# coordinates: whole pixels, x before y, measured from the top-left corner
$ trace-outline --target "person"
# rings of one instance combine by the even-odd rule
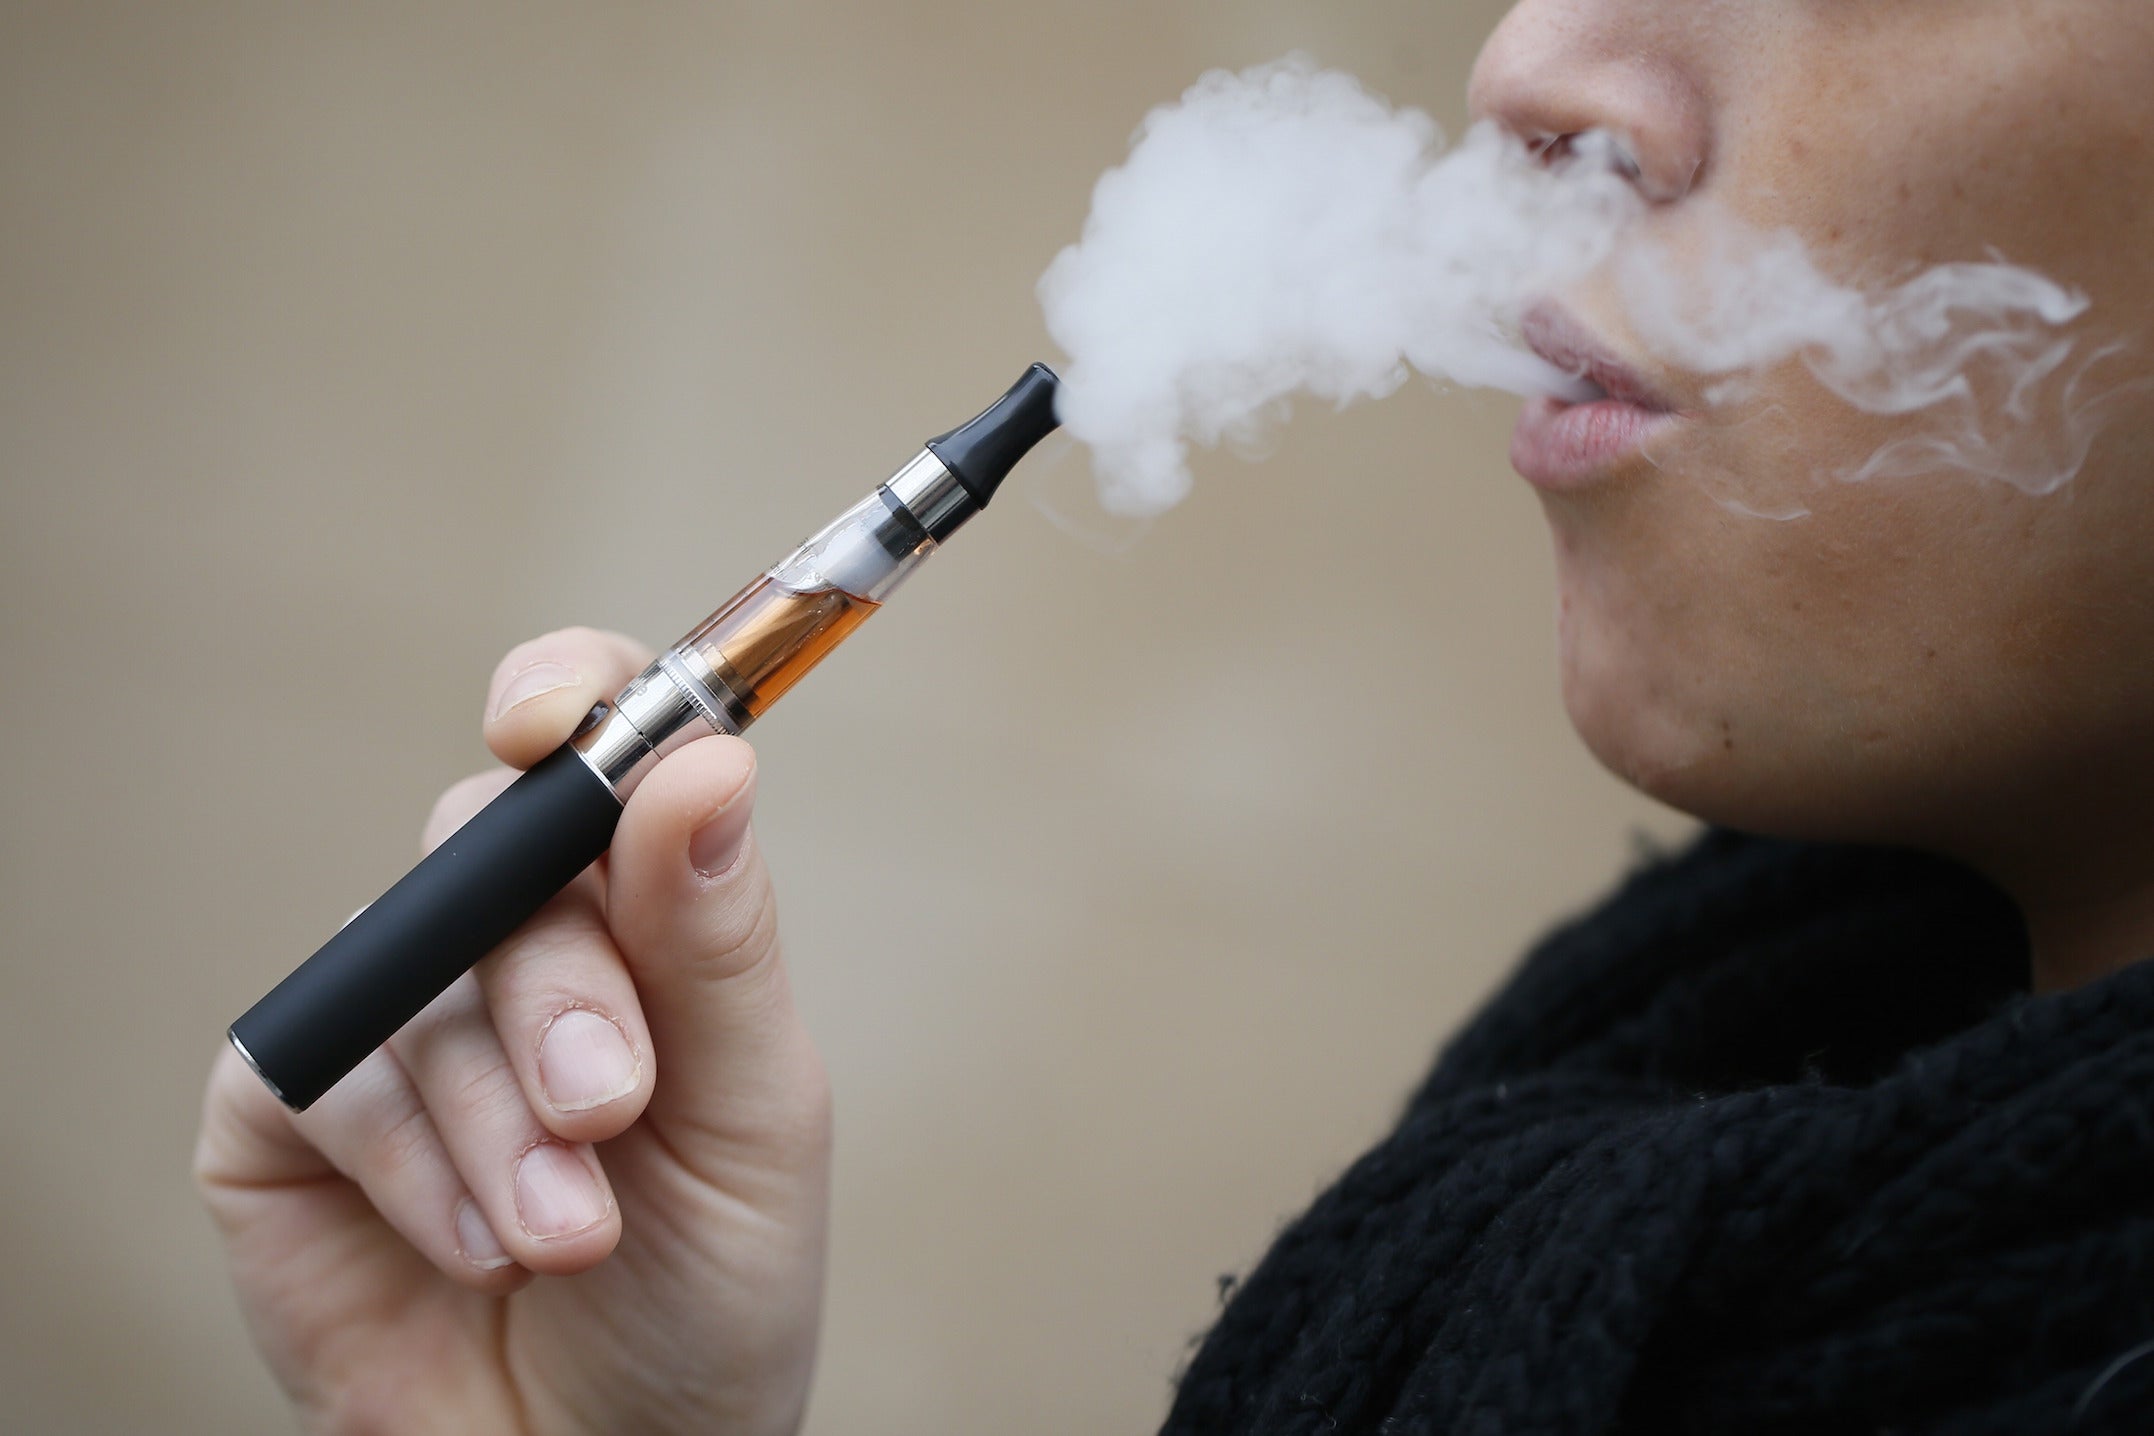
[[[2124,402],[2068,490],[2044,497],[1961,473],[1819,487],[1800,522],[1741,518],[1707,497],[1768,465],[1837,468],[1877,434],[1791,367],[1761,378],[1801,441],[1772,453],[1692,408],[1701,380],[1651,364],[1612,314],[1577,299],[1576,323],[1684,415],[1655,448],[1539,493],[1558,553],[1564,702],[1585,743],[1617,775],[1709,825],[1694,846],[1650,860],[1598,909],[1556,931],[1446,1050],[1392,1132],[1299,1218],[1235,1291],[1177,1385],[1166,1428],[1178,1432],[2088,1432],[2154,1425],[2154,975],[2154,570],[2154,400]],[[749,824],[755,765],[744,742],[712,737],[670,756],[628,802],[609,864],[590,873],[310,1112],[292,1117],[226,1052],[211,1075],[195,1167],[257,1342],[307,1424],[326,1430],[779,1434],[800,1424],[816,1345],[831,1125],[825,1072],[789,998],[768,879]],[[2154,299],[2154,9],[2141,0],[1863,1],[1522,0],[1490,39],[1472,81],[1473,108],[1541,145],[1602,128],[1627,142],[1655,223],[1709,198],[1806,237],[1834,273],[1880,273],[1996,251],[2085,290],[2097,315],[2142,323]],[[649,657],[629,639],[574,629],[515,649],[494,676],[486,740],[508,769],[532,763]],[[503,784],[500,772],[450,789],[427,825],[436,841]]]

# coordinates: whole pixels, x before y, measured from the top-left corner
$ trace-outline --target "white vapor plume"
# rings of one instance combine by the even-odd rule
[[[1831,392],[1866,414],[1910,417],[1901,434],[1843,480],[1953,468],[2046,492],[2071,479],[2085,458],[2105,396],[2090,393],[2089,371],[2116,349],[2084,353],[2065,329],[2085,315],[2087,299],[2038,274],[2003,263],[1943,265],[1876,295],[1827,278],[1792,232],[1762,233],[1699,199],[1686,200],[1686,245],[1648,237],[1628,155],[1607,136],[1583,136],[1554,164],[1490,124],[1475,126],[1452,149],[1422,111],[1392,107],[1349,76],[1295,56],[1241,73],[1215,71],[1143,121],[1126,164],[1100,179],[1080,242],[1061,252],[1038,285],[1050,335],[1066,354],[1059,411],[1070,434],[1090,447],[1105,506],[1118,514],[1157,514],[1187,494],[1189,444],[1250,443],[1301,393],[1340,405],[1393,392],[1415,371],[1440,382],[1578,399],[1596,392],[1523,348],[1516,325],[1536,301],[1605,274],[1637,337],[1660,362],[1712,379],[1710,403],[1734,407],[1758,372],[1796,358]]]
[[[2092,371],[2124,351],[2120,344],[2089,350],[2066,330],[2091,308],[2086,296],[2033,271],[2003,262],[1941,264],[1895,286],[1868,293],[1835,282],[1820,271],[1797,236],[1758,232],[1722,212],[1706,211],[1702,253],[1643,243],[1621,246],[1613,264],[1615,285],[1636,335],[1658,359],[1722,380],[1707,391],[1713,404],[1731,407],[1751,397],[1755,372],[1796,356],[1818,383],[1857,410],[1882,417],[1923,415],[1922,421],[1857,465],[1829,476],[1848,481],[1950,470],[2005,482],[2037,495],[2052,492],[2077,476],[2110,400],[2137,386],[2094,390]]]
[[[1491,127],[1478,127],[1446,154],[1436,124],[1417,109],[1393,109],[1349,76],[1294,57],[1244,73],[1210,72],[1177,103],[1146,117],[1128,163],[1100,180],[1082,240],[1058,256],[1039,286],[1050,333],[1067,355],[1059,412],[1072,434],[1092,447],[1106,507],[1120,513],[1160,512],[1187,493],[1186,443],[1251,438],[1297,392],[1342,404],[1394,392],[1414,368],[1433,378],[1524,392],[1564,392],[1571,380],[1517,344],[1510,331],[1528,301],[1593,269],[1640,203],[1613,166],[1582,156],[1559,174]]]

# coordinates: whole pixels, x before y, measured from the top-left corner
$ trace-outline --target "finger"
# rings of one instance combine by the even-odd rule
[[[512,1290],[530,1275],[518,1269],[456,1168],[436,1126],[405,1071],[391,1052],[379,1049],[306,1112],[285,1115],[286,1127],[362,1190],[375,1212],[437,1269],[473,1290],[496,1293]],[[295,1160],[297,1153],[287,1146],[283,1160]]]
[[[288,1110],[244,1064],[228,1042],[221,1045],[210,1074],[195,1156],[195,1176],[204,1187],[241,1188],[294,1185],[334,1174],[335,1168],[322,1153],[293,1127]]]
[[[652,1087],[651,1044],[632,980],[604,922],[602,880],[596,869],[587,872],[474,969],[497,1033],[531,1105],[549,1131],[570,1142],[598,1142],[616,1136],[640,1116]],[[516,777],[505,767],[462,780],[443,793],[426,825],[423,842],[429,852]]]
[[[618,1209],[593,1149],[586,1143],[565,1143],[551,1136],[532,1110],[494,1028],[477,983],[468,973],[390,1040],[390,1045],[437,1132],[451,1162],[507,1253],[520,1265],[543,1274],[566,1274],[589,1269],[613,1250],[621,1231]]]
[[[508,1264],[476,1274],[463,1267],[440,1268],[384,1219],[361,1187],[345,1178],[294,1126],[290,1114],[222,1042],[207,1085],[194,1174],[201,1197],[219,1227],[242,1306],[264,1355],[289,1391],[304,1388],[331,1344],[347,1341],[353,1311],[392,1312],[438,1284],[443,1274],[481,1294],[500,1295],[527,1283],[530,1275]],[[461,1246],[481,1253],[490,1249],[467,1242]]]
[[[525,1101],[550,1134],[572,1143],[605,1142],[628,1128],[641,1116],[654,1085],[653,1046],[632,977],[607,928],[600,885],[594,880],[575,884],[478,965],[475,974],[497,1038],[513,1069]]]
[[[749,825],[755,786],[754,752],[738,738],[712,737],[696,741],[661,762],[631,796],[616,836],[607,888],[608,922],[639,990],[654,1049],[663,1054],[667,1075],[651,1097],[647,1115],[685,1156],[773,1156],[778,1171],[799,1175],[828,1143],[828,1102],[823,1069],[795,1011],[780,957],[771,885]]]
[[[598,702],[609,700],[655,656],[647,647],[626,636],[588,628],[568,628],[520,644],[503,658],[490,681],[484,734],[489,748],[504,762],[518,769],[528,768],[561,744]]]

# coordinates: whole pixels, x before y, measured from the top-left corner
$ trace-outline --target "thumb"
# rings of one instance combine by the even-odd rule
[[[797,1015],[782,961],[772,887],[750,827],[756,768],[753,750],[737,737],[710,737],[692,743],[655,766],[628,801],[610,853],[608,921],[636,984],[655,1052],[657,1078],[647,1116],[690,1161],[775,1160],[782,1169],[809,1157],[827,1140],[828,1098],[822,1065]]]

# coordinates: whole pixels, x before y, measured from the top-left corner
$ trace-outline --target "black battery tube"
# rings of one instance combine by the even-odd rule
[[[236,1021],[229,1036],[268,1085],[291,1109],[303,1111],[539,909],[609,848],[623,805],[574,750],[565,745],[520,777]]]

